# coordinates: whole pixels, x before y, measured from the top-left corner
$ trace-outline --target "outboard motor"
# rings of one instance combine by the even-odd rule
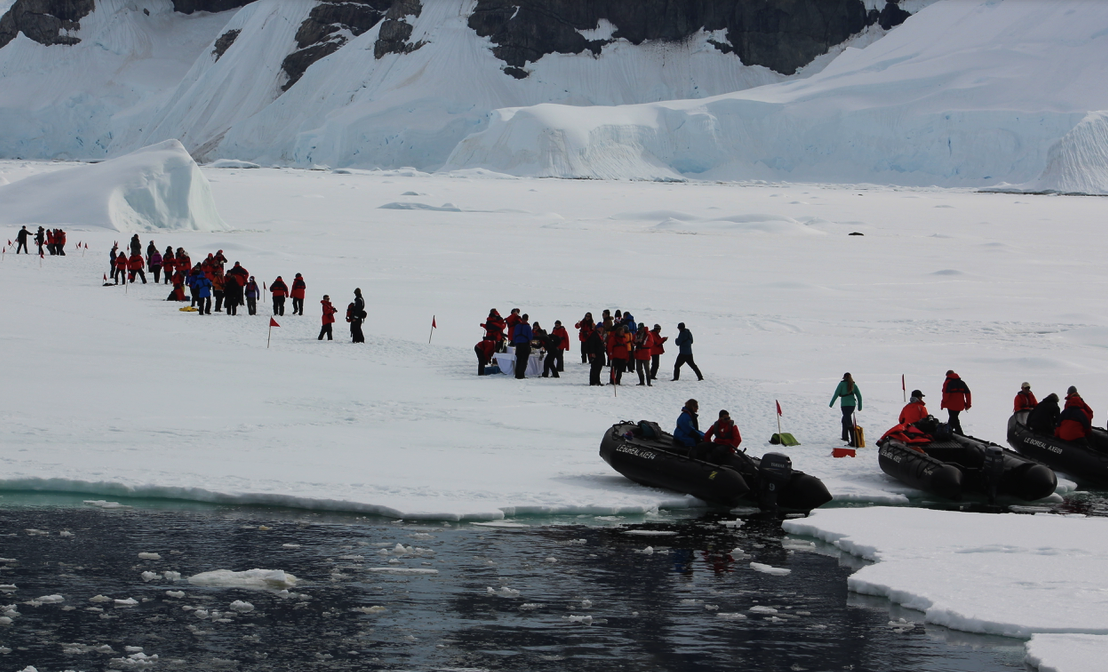
[[[993,445],[988,445],[985,449],[985,454],[982,468],[989,504],[995,503],[1000,483],[1004,469],[1004,452],[1001,447]]]
[[[778,507],[778,497],[781,491],[790,481],[793,472],[791,460],[788,456],[781,453],[772,452],[764,454],[761,459],[759,469],[759,490],[758,495],[759,507],[764,511],[776,511]]]

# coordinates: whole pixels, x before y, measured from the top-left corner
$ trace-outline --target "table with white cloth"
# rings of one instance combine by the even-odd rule
[[[496,363],[500,368],[502,374],[515,376],[515,369],[516,357],[513,348],[508,353],[494,353],[493,358]],[[543,367],[541,355],[532,353],[528,359],[525,375],[532,376],[541,376]]]

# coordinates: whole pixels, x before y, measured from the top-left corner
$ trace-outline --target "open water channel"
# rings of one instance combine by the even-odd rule
[[[785,535],[776,519],[702,513],[697,517],[581,517],[517,523],[519,527],[401,521],[256,508],[209,507],[132,501],[130,508],[103,508],[75,498],[6,495],[0,499],[0,609],[12,622],[0,626],[0,672],[83,670],[524,670],[579,671],[605,670],[896,671],[1025,670],[1022,641],[974,636],[920,623],[921,614],[847,592],[846,579],[857,564],[829,548]],[[191,585],[187,577],[220,569],[241,571],[255,568],[281,570],[296,577],[296,584],[265,589]]]

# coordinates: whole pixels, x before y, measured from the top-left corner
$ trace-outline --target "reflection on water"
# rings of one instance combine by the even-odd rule
[[[970,638],[917,622],[921,615],[847,593],[846,576],[853,570],[813,543],[784,536],[778,521],[713,515],[683,520],[574,519],[540,527],[508,528],[446,523],[411,523],[335,515],[291,514],[261,509],[152,510],[27,506],[0,508],[0,583],[16,586],[0,593],[0,611],[16,612],[10,625],[0,626],[0,670],[20,670],[31,664],[40,672],[69,669],[294,670],[714,670],[739,666],[751,670],[1024,670],[1022,642],[997,638]],[[173,578],[219,569],[245,570],[254,568],[285,570],[300,580],[287,591],[200,587]]]

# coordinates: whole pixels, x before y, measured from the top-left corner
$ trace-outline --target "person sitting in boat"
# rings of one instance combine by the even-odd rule
[[[1068,409],[1074,407],[1080,409],[1087,417],[1091,424],[1093,417],[1093,411],[1081,397],[1078,393],[1075,386],[1068,387],[1064,409]]]
[[[1034,395],[1028,382],[1021,383],[1021,389],[1016,395],[1014,401],[1014,414],[1026,410],[1030,412],[1038,403]]]
[[[1054,432],[1054,437],[1067,441],[1081,443],[1086,443],[1091,429],[1091,422],[1083,410],[1075,405],[1071,406],[1067,402],[1067,407],[1059,414],[1058,425]]]
[[[1037,434],[1048,436],[1053,435],[1060,413],[1058,394],[1051,393],[1036,405],[1029,414],[1027,421],[1027,426],[1029,430]]]
[[[741,444],[742,438],[738,428],[726,410],[720,410],[718,419],[703,435],[702,442],[697,445],[694,452],[695,458],[718,464],[727,464],[733,456],[737,454],[737,448]]]
[[[684,406],[678,419],[673,435],[675,443],[684,447],[691,448],[703,441],[704,433],[698,429],[698,402],[694,399],[689,399]]]
[[[918,389],[912,391],[909,403],[905,405],[899,417],[899,423],[902,425],[909,425],[919,421],[930,415],[923,400],[925,395]]]

